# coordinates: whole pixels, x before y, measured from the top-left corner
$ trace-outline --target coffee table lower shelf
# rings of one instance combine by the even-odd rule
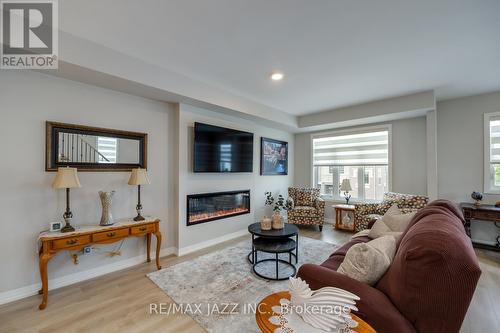
[[[295,275],[297,271],[296,267],[293,263],[293,259],[297,264],[297,254],[292,252],[297,250],[297,242],[291,238],[273,239],[262,237],[253,238],[252,243],[252,252],[249,253],[248,258],[249,261],[252,265],[253,272],[258,276],[265,279],[279,281],[286,280]],[[268,276],[258,273],[256,267],[260,264],[266,262],[275,262],[275,276]],[[292,269],[292,274],[280,275],[279,267],[280,263],[285,265]],[[258,259],[258,252],[262,252],[272,254],[274,258]],[[288,261],[279,258],[279,254],[288,254]]]

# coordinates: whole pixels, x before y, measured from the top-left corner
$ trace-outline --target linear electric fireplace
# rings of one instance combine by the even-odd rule
[[[250,190],[243,190],[241,191],[217,192],[213,193],[197,194],[187,196],[187,224],[188,226],[197,224],[244,214],[250,213]]]

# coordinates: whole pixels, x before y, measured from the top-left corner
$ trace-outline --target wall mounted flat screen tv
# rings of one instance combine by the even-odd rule
[[[197,173],[204,173],[253,172],[253,133],[245,132],[206,124],[200,123],[195,123],[194,130],[194,144],[193,171]]]

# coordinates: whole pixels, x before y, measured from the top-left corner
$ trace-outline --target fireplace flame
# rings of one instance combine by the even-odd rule
[[[250,212],[248,208],[240,207],[238,208],[224,210],[220,210],[212,212],[194,213],[189,215],[189,223],[199,222],[204,220],[216,218],[221,217],[226,217],[237,214]]]

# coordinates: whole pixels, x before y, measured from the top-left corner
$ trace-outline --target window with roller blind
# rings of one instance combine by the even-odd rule
[[[340,185],[344,179],[349,179],[352,189],[350,193],[353,200],[382,200],[384,193],[390,190],[391,125],[385,125],[354,130],[325,133],[312,136],[313,186],[319,188],[323,197],[335,199],[343,199],[343,195],[340,191]]]
[[[484,144],[485,148],[484,153],[484,192],[494,194],[500,194],[500,112],[496,113],[484,114]]]
[[[99,153],[99,158],[98,163],[116,163],[118,159],[118,139],[110,137],[97,137],[97,149]]]

